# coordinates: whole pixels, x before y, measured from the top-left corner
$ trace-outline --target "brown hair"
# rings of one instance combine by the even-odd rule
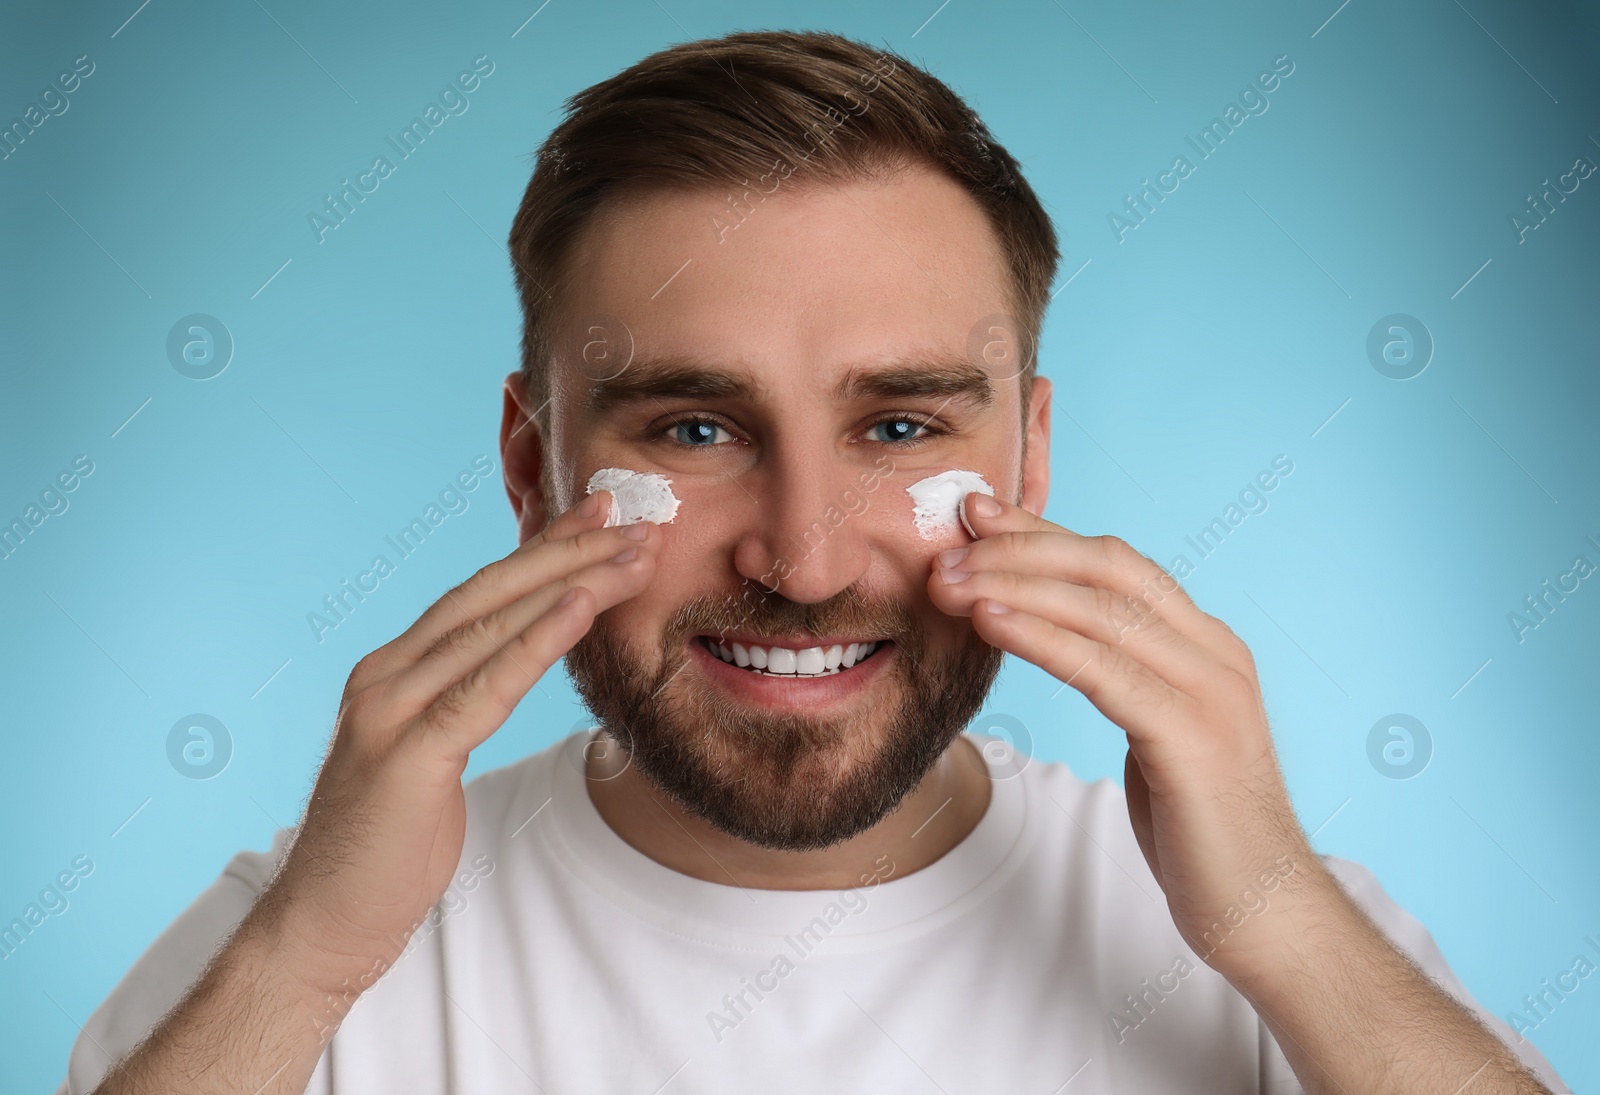
[[[909,165],[928,164],[944,171],[976,199],[995,231],[1014,283],[1011,294],[1027,348],[1021,374],[1023,414],[1029,403],[1038,336],[1059,257],[1055,229],[1013,157],[996,142],[977,114],[945,84],[898,55],[825,32],[758,31],[684,43],[657,52],[566,100],[566,116],[538,150],[536,166],[512,226],[509,248],[524,316],[521,375],[541,435],[548,438],[551,368],[562,318],[557,292],[576,238],[605,200],[623,187],[749,186],[783,166],[811,182],[883,178]]]

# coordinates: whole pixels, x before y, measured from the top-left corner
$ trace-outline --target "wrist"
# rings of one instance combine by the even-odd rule
[[[270,983],[274,996],[314,1026],[325,1043],[363,992],[377,982],[404,946],[388,940],[365,941],[360,945],[330,945],[329,941],[341,937],[306,909],[269,890],[241,925],[236,941],[240,959]]]
[[[1310,848],[1302,854],[1287,858],[1287,868],[1276,871],[1277,884],[1269,891],[1264,887],[1253,895],[1254,903],[1230,908],[1211,925],[1195,946],[1203,961],[1247,995],[1269,990],[1278,980],[1302,978],[1321,957],[1339,949],[1341,939],[1347,939],[1359,913]]]

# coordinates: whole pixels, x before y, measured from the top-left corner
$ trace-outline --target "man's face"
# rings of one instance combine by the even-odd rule
[[[918,783],[979,709],[1000,668],[1002,654],[979,639],[967,620],[937,611],[925,593],[933,554],[970,541],[959,527],[928,540],[914,526],[909,485],[952,468],[978,471],[1008,500],[1022,494],[1022,438],[1016,338],[991,319],[1013,312],[999,247],[978,206],[953,181],[918,169],[888,184],[798,185],[799,176],[734,212],[721,191],[658,191],[627,197],[594,219],[576,251],[552,389],[548,512],[553,516],[576,501],[596,469],[616,467],[664,475],[681,503],[674,522],[660,526],[658,577],[645,592],[603,613],[566,658],[578,691],[643,776],[718,829],[765,848],[803,850],[830,846],[875,825]],[[795,676],[770,675],[720,660],[710,642],[732,652],[734,644],[795,649],[875,642],[878,647],[852,667],[808,677],[816,656],[797,655]],[[1047,461],[1047,436],[1036,425],[1027,463]],[[1024,505],[1042,509],[1043,479],[1036,473]],[[787,668],[785,654],[769,655],[769,669]]]

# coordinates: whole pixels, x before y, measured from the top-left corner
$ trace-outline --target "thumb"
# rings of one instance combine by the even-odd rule
[[[1165,888],[1155,848],[1149,786],[1131,748],[1125,758],[1125,792],[1131,824],[1138,843],[1155,878]]]

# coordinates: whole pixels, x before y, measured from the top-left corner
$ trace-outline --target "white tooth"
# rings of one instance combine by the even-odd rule
[[[708,640],[708,646],[714,654],[720,659],[726,660],[724,652],[717,642]]]
[[[796,670],[797,659],[796,652],[790,649],[781,647],[773,647],[768,652],[768,664],[766,668],[769,672],[781,674],[794,674]]]
[[[862,648],[857,660],[859,661],[863,660],[869,655],[876,651],[880,644],[879,640],[862,644]]]
[[[825,656],[822,648],[818,647],[804,648],[798,652],[796,672],[800,674],[815,675],[822,673],[825,667]]]
[[[751,663],[751,659],[747,650],[738,641],[732,644],[734,662],[741,667],[748,667]]]
[[[860,652],[860,644],[855,643],[851,643],[843,649],[841,661],[842,666],[847,668],[853,666],[858,659]]]
[[[751,645],[748,651],[751,663],[755,668],[765,670],[768,666],[768,655],[765,648],[759,646]]]
[[[827,648],[825,655],[825,668],[828,670],[835,670],[839,668],[841,664],[843,649],[842,645],[836,644]]]

